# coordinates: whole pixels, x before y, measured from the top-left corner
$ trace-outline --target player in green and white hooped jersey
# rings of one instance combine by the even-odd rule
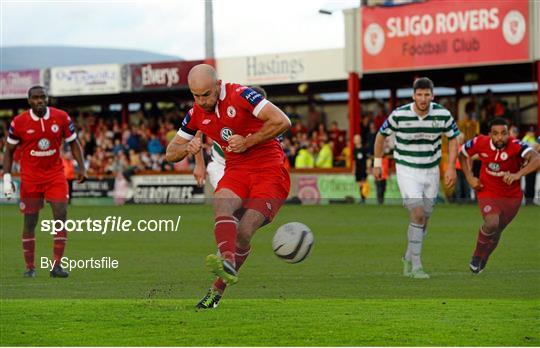
[[[421,253],[424,237],[426,233],[428,220],[432,212],[439,190],[439,165],[441,157],[441,139],[444,134],[449,140],[449,164],[444,176],[446,187],[452,187],[456,180],[456,171],[455,166],[458,149],[457,137],[460,133],[450,112],[439,104],[433,102],[433,83],[427,76],[416,80],[413,85],[413,102],[400,107],[393,111],[380,129],[376,137],[374,155],[374,174],[377,180],[381,178],[381,164],[384,138],[392,134],[396,135],[394,154],[398,184],[404,204],[410,212],[410,218],[407,235],[408,239],[407,249],[403,258],[404,270],[403,275],[414,278],[429,278],[428,274],[424,272],[421,261]]]

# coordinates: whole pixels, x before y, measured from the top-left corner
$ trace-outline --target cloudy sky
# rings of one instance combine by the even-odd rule
[[[178,56],[188,59],[199,59],[204,57],[204,0],[198,0],[89,0],[54,1],[46,0],[1,0],[1,46],[56,45],[140,49]],[[219,57],[343,47],[344,43],[343,16],[340,9],[358,6],[359,0],[214,0],[215,54]],[[331,16],[318,13],[321,8],[335,10]]]

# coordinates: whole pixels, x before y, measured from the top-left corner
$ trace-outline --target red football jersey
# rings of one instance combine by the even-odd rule
[[[64,139],[68,142],[75,140],[77,136],[74,125],[66,112],[52,107],[48,107],[45,115],[40,118],[30,110],[16,116],[12,121],[9,128],[7,141],[11,144],[18,144],[18,147],[21,152],[21,179],[37,182],[44,182],[57,175],[63,175],[64,171],[63,164],[60,155],[60,149]]]
[[[284,159],[284,153],[278,140],[272,139],[254,146],[242,153],[231,152],[228,147],[228,140],[234,133],[245,137],[258,131],[262,128],[264,122],[256,117],[268,101],[261,94],[250,88],[236,84],[227,83],[222,85],[219,98],[215,110],[211,112],[206,112],[196,104],[188,113],[184,119],[177,134],[185,139],[191,140],[198,130],[205,134],[218,143],[224,152],[227,166],[247,166],[251,167],[282,166]]]
[[[520,185],[520,181],[516,181],[509,185],[503,181],[503,176],[507,173],[515,173],[519,171],[523,163],[523,158],[532,148],[516,139],[510,138],[505,148],[501,149],[497,149],[488,135],[480,135],[468,141],[462,148],[462,153],[469,158],[477,153],[481,162],[480,180],[484,186],[482,190],[478,191],[478,198],[517,197],[522,197],[522,193]]]

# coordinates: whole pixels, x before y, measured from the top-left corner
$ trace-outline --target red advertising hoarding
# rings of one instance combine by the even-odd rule
[[[192,67],[205,61],[201,60],[199,61],[189,61],[167,62],[151,63],[137,64],[131,65],[132,90],[136,91],[145,90],[176,88],[182,87],[187,85],[187,74]]]
[[[25,70],[27,71],[0,72],[0,99],[10,99],[27,98],[27,93],[29,88],[35,85],[39,85],[41,83],[40,78],[40,70]]]
[[[363,68],[364,72],[405,70],[427,67],[462,66],[472,65],[516,62],[529,60],[529,4],[527,0],[458,1],[440,0],[431,0],[421,3],[390,7],[381,7],[361,8],[362,28],[361,37],[362,45]]]

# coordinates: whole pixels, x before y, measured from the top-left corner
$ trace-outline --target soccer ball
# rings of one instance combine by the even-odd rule
[[[311,232],[310,228],[303,224],[298,222],[290,222],[278,228],[272,240],[272,247],[275,254],[280,258],[289,263],[297,263],[303,261],[308,255],[311,249],[314,239],[313,233]]]

